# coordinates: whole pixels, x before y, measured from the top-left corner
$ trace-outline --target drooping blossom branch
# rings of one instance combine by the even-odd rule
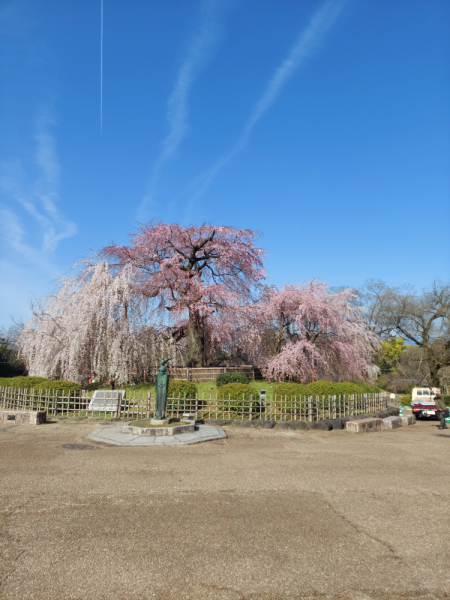
[[[363,310],[351,303],[355,295],[351,289],[332,294],[324,284],[311,281],[308,285],[287,285],[280,292],[274,287],[267,287],[255,310],[256,317],[260,325],[260,336],[265,335],[265,340],[267,353],[262,365],[264,374],[271,380],[292,380],[304,382],[310,381],[312,376],[328,379],[346,380],[350,379],[361,380],[373,378],[376,368],[373,364],[373,355],[379,344],[378,337],[368,328],[363,315]]]
[[[133,287],[134,273],[130,265],[113,275],[107,262],[103,260],[94,264],[85,260],[75,276],[62,280],[60,289],[56,294],[33,306],[33,316],[25,326],[19,339],[20,354],[26,361],[30,375],[79,381],[90,377],[115,379],[119,384],[148,377],[154,368],[155,357],[163,344],[166,355],[168,350],[167,343],[147,321],[148,313],[145,297],[134,293]]]

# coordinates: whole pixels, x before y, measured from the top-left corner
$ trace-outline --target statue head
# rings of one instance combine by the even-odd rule
[[[161,359],[157,358],[161,365],[159,371],[161,372],[165,372],[166,370],[165,366],[170,360],[170,358],[166,359]]]

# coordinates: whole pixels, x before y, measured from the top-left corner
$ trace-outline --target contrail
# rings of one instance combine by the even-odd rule
[[[189,202],[188,211],[196,199],[205,192],[218,172],[239,152],[245,147],[249,140],[252,131],[255,126],[273,104],[281,92],[284,86],[294,73],[306,60],[311,55],[332,25],[345,5],[346,1],[327,0],[313,16],[306,29],[302,31],[287,56],[275,71],[273,75],[250,115],[240,135],[231,150],[214,164],[193,183],[199,187]]]
[[[103,0],[101,0],[101,19],[100,52],[100,131],[102,135],[102,118],[103,96]]]
[[[211,58],[221,37],[221,17],[226,10],[232,8],[233,3],[225,5],[222,0],[202,0],[200,14],[200,19],[195,32],[188,43],[183,60],[179,69],[173,90],[167,102],[167,119],[169,123],[169,131],[163,142],[160,153],[153,166],[149,184],[149,189],[142,202],[138,212],[142,217],[154,194],[157,181],[162,167],[174,154],[185,137],[188,129],[189,105],[189,95],[194,83]]]

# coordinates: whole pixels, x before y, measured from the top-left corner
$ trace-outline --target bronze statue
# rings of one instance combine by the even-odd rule
[[[155,419],[162,420],[166,418],[166,412],[168,388],[169,378],[169,374],[166,369],[165,365],[169,362],[170,359],[161,359],[157,359],[161,365],[159,370],[156,374],[156,391],[155,414]]]

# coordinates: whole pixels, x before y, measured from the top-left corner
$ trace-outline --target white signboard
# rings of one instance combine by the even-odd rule
[[[125,398],[126,390],[96,390],[89,404],[88,410],[91,410],[97,412],[116,412],[118,407],[119,395],[120,394],[122,399]]]

